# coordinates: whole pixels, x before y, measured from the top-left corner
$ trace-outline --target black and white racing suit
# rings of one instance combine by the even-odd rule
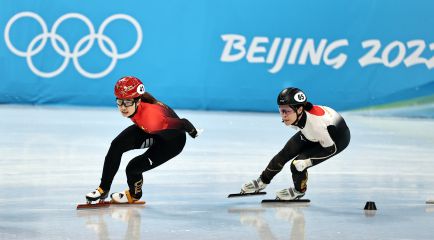
[[[289,140],[281,151],[271,160],[266,168],[262,173],[260,177],[264,183],[269,184],[273,177],[280,172],[285,164],[292,159],[297,160],[310,160],[312,167],[324,161],[337,154],[347,147],[350,141],[350,131],[341,115],[334,110],[328,107],[315,105],[310,111],[303,111],[302,115],[296,126],[299,131]],[[307,168],[302,171],[298,171],[294,164],[293,160],[291,166],[291,171],[295,189],[300,192],[305,192],[307,187],[306,183],[308,178]]]

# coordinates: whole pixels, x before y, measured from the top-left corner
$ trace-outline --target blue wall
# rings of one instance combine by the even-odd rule
[[[114,106],[113,86],[117,79],[126,75],[134,75],[142,79],[148,91],[175,108],[274,111],[276,95],[283,87],[296,86],[304,90],[312,102],[344,110],[426,96],[434,95],[434,34],[433,1],[409,1],[378,0],[297,1],[229,0],[95,1],[76,0],[29,1],[0,0],[0,25],[3,36],[0,42],[0,103]],[[102,33],[97,34],[105,20],[109,20]],[[127,17],[110,21],[111,16]]]

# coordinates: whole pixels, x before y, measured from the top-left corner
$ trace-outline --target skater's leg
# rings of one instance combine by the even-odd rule
[[[135,125],[131,125],[123,131],[112,141],[109,149],[105,159],[102,176],[101,179],[100,188],[107,192],[110,188],[115,175],[118,171],[123,153],[133,149],[137,149],[144,148],[147,142],[149,143],[152,141],[152,137],[148,134]]]
[[[345,124],[345,128],[340,128],[339,131],[335,131],[336,128],[329,129],[330,134],[335,143],[335,151],[330,151],[324,148],[318,143],[313,144],[310,148],[305,148],[292,162],[291,165],[291,169],[294,186],[296,190],[302,193],[306,191],[308,176],[307,169],[313,166],[317,165],[341,152],[343,150],[348,146],[350,139],[350,134],[348,129]]]
[[[296,156],[303,149],[312,144],[312,142],[306,140],[300,131],[289,140],[281,151],[275,156],[273,158],[257,180],[253,180],[246,183],[241,186],[241,191],[245,193],[251,193],[258,192],[264,189],[271,181],[282,169],[287,162]]]
[[[265,184],[269,184],[274,177],[276,175],[280,172],[286,163],[298,155],[303,149],[312,144],[313,143],[305,139],[301,132],[297,132],[286,144],[282,150],[276,155],[275,155],[266,168],[262,173],[260,177]]]
[[[307,169],[312,166],[316,165],[322,162],[335,155],[337,153],[331,153],[327,150],[322,147],[319,143],[315,143],[313,146],[308,149],[303,150],[303,152],[298,155],[291,163],[291,167],[292,177],[295,189],[303,194],[306,190],[307,186],[308,174]]]
[[[292,177],[295,189],[299,192],[304,193],[306,190],[307,186],[308,174],[307,169],[306,169],[302,171],[298,171],[293,163],[291,163],[291,167]]]
[[[142,190],[143,178],[142,173],[150,170],[166,162],[171,159],[177,155],[181,152],[185,145],[186,140],[185,133],[181,133],[177,131],[173,133],[173,136],[168,140],[156,139],[154,143],[147,152],[132,159],[128,164],[126,168],[127,180],[132,198],[139,199],[142,194]]]

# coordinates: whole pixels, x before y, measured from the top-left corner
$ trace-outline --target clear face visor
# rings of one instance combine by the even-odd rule
[[[295,112],[294,109],[293,109],[287,105],[279,105],[279,107],[278,107],[280,115],[284,115],[291,114]]]
[[[120,106],[124,105],[125,107],[129,107],[134,105],[135,101],[134,99],[116,99],[116,103],[119,107]]]

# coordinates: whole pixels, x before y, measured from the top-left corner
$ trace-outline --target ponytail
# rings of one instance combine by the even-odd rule
[[[306,111],[310,111],[313,107],[313,104],[310,102],[306,102],[304,106],[304,110]]]
[[[140,98],[142,102],[148,103],[151,104],[158,104],[166,108],[169,112],[172,117],[174,117],[179,118],[177,114],[168,106],[162,102],[157,100],[157,99],[153,97],[150,93],[146,92],[145,92]]]
[[[140,98],[142,102],[153,104],[159,103],[157,102],[159,101],[150,94],[151,93],[146,92],[140,97]]]

